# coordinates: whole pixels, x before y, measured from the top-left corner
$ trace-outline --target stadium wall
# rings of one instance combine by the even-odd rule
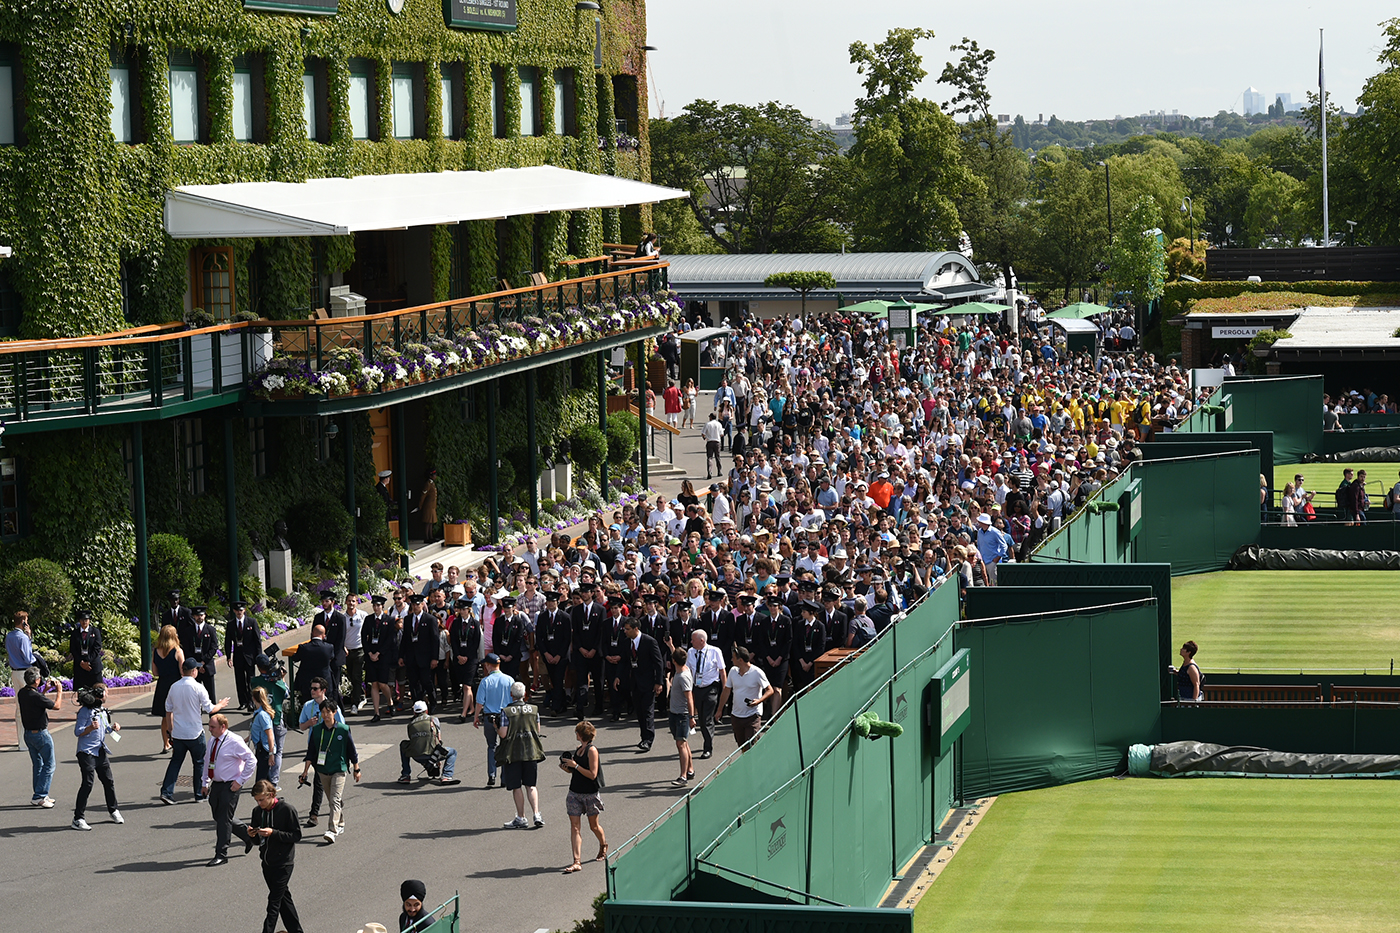
[[[1290,376],[1242,376],[1226,377],[1222,390],[1233,398],[1233,431],[1274,431],[1274,456],[1282,463],[1301,462],[1305,454],[1321,452],[1323,444],[1322,413],[1323,377],[1319,375]]]

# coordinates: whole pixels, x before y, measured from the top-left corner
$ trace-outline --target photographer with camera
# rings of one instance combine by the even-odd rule
[[[297,727],[299,731],[304,733],[313,728],[321,719],[321,705],[328,697],[328,683],[323,677],[315,677],[310,683],[311,699],[304,704],[300,713]],[[312,782],[306,781],[304,772],[298,786],[310,783],[313,789],[312,801],[306,820],[302,825],[306,828],[316,827],[323,796],[323,789],[320,781]],[[340,725],[346,724],[342,714],[337,710],[335,722]]]
[[[419,699],[413,706],[414,717],[407,725],[408,739],[400,742],[402,772],[396,783],[405,784],[412,783],[410,759],[418,762],[426,768],[433,783],[443,786],[461,784],[460,780],[453,777],[455,763],[458,753],[456,749],[443,745],[439,720],[429,714],[426,702]]]
[[[24,743],[29,750],[33,765],[33,793],[31,805],[43,808],[52,808],[55,802],[48,795],[55,769],[56,759],[53,742],[48,730],[48,710],[62,710],[63,693],[61,682],[51,677],[47,683],[56,691],[52,699],[39,691],[41,677],[39,668],[32,666],[21,671],[24,685],[16,695],[18,716]]]
[[[83,776],[76,800],[72,829],[88,832],[92,828],[85,820],[85,808],[96,779],[100,778],[104,789],[106,806],[113,823],[121,824],[125,821],[119,812],[107,741],[109,736],[117,742],[120,726],[111,720],[110,712],[105,709],[106,686],[102,683],[97,683],[86,689],[79,690],[77,694],[80,707],[73,732],[77,737],[77,760]]]

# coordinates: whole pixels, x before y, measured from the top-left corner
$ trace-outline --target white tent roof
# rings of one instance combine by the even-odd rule
[[[184,186],[165,192],[165,231],[175,239],[339,235],[368,230],[385,230],[589,208],[616,207],[687,197],[687,192],[611,176],[586,173],[549,166],[484,171],[464,171],[324,178],[300,182],[253,182]]]

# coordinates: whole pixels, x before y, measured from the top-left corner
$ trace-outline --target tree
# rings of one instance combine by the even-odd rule
[[[1043,152],[1036,160],[1033,177],[1037,196],[1032,213],[1036,233],[1033,239],[1031,257],[1041,277],[1062,287],[1067,300],[1072,288],[1094,276],[1108,241],[1103,183],[1099,173],[1091,172],[1076,159],[1068,159],[1064,151],[1052,148]]]
[[[773,101],[756,107],[696,100],[673,120],[651,120],[652,180],[690,192],[686,203],[696,228],[720,250],[728,253],[823,252],[839,248],[846,235],[840,226],[842,159],[833,136],[794,108]],[[694,234],[695,228],[673,222],[671,232],[682,237]]]
[[[995,51],[980,48],[976,41],[965,38],[950,50],[964,53],[957,64],[947,63],[939,80],[958,91],[945,107],[952,113],[966,113],[969,118],[962,130],[962,157],[979,185],[969,185],[957,199],[958,212],[978,263],[1000,272],[1005,287],[1014,285],[1013,267],[1028,251],[1031,234],[1025,207],[1029,184],[1029,159],[1015,144],[1012,132],[1001,132],[992,113],[986,79]]]
[[[853,118],[855,142],[850,152],[851,169],[849,215],[857,251],[930,251],[956,247],[962,232],[955,197],[982,183],[967,171],[961,156],[958,126],[932,102],[912,95],[927,73],[913,47],[916,41],[934,36],[931,30],[902,28],[889,31],[886,40],[871,48],[859,40],[849,47],[850,61],[864,77],[865,98],[857,101]]]
[[[1130,292],[1140,308],[1162,295],[1166,274],[1165,248],[1162,241],[1161,222],[1161,210],[1151,196],[1143,196],[1134,201],[1123,219],[1109,252],[1109,276],[1118,288]]]
[[[765,280],[764,287],[784,287],[800,292],[802,301],[801,312],[805,318],[805,302],[808,292],[816,288],[835,289],[837,284],[833,276],[827,271],[791,271],[771,274]]]
[[[1248,192],[1248,201],[1244,219],[1244,239],[1246,248],[1266,246],[1295,246],[1304,238],[1306,231],[1306,208],[1304,200],[1304,183],[1284,173],[1261,168],[1256,174],[1258,179]]]
[[[1338,134],[1340,160],[1335,158],[1331,164],[1333,192],[1332,213],[1334,232],[1348,219],[1356,222],[1355,234],[1364,243],[1375,245],[1400,245],[1400,133],[1396,130],[1400,125],[1400,19],[1391,19],[1382,24],[1388,42],[1379,57],[1384,69],[1367,80],[1358,101],[1365,107],[1364,112],[1348,119]],[[1329,132],[1334,124],[1329,119]]]

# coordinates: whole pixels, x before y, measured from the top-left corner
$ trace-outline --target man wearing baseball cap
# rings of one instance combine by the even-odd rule
[[[479,685],[473,721],[474,728],[482,729],[484,719],[487,727],[483,730],[487,746],[487,766],[488,776],[487,787],[495,786],[497,769],[496,750],[499,739],[498,731],[501,723],[501,714],[511,698],[511,686],[514,682],[513,678],[500,671],[500,657],[493,652],[485,654],[484,665],[487,674]]]
[[[413,717],[407,725],[408,738],[400,743],[402,771],[397,783],[404,784],[412,783],[410,759],[416,761],[426,769],[433,784],[443,786],[460,784],[460,780],[452,777],[458,753],[456,749],[443,745],[439,720],[429,714],[426,701],[418,700],[413,704]]]

